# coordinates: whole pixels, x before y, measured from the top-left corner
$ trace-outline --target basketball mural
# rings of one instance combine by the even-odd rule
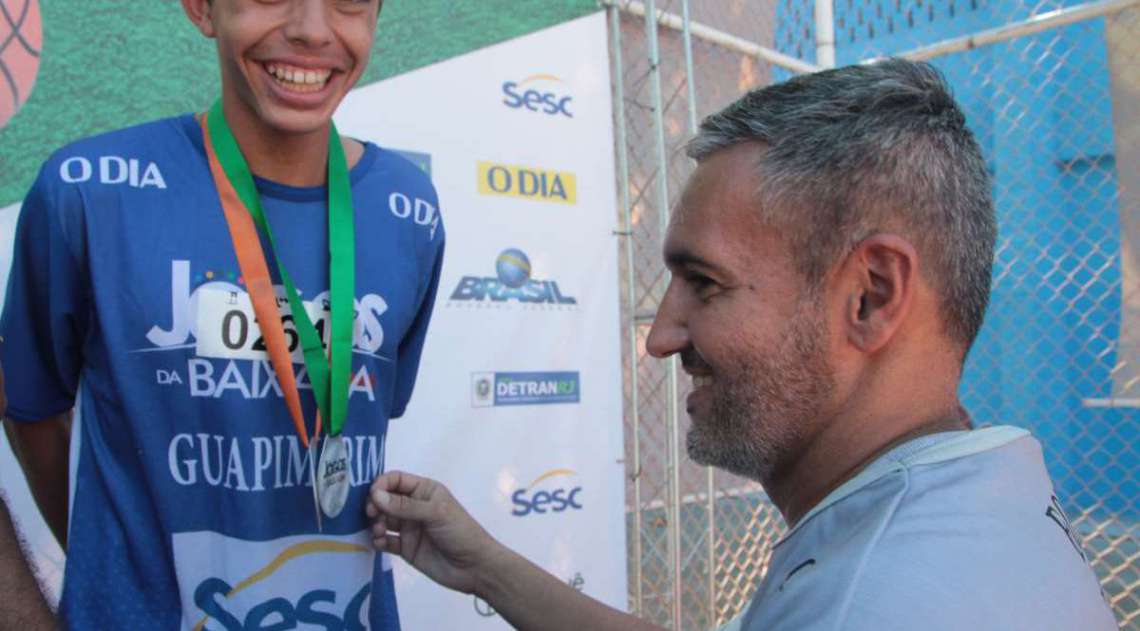
[[[0,130],[4,127],[26,101],[34,86],[39,66],[42,43],[42,29],[38,0],[0,0]]]

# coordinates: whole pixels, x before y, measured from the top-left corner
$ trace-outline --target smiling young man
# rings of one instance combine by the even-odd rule
[[[1115,630],[1115,622],[1054,493],[1039,445],[1025,430],[1006,426],[974,428],[956,396],[965,357],[982,324],[990,290],[996,223],[984,158],[941,76],[930,65],[890,60],[807,75],[754,91],[704,121],[688,152],[698,162],[670,221],[663,255],[672,275],[645,346],[657,358],[678,354],[695,387],[686,404],[692,420],[686,443],[692,459],[759,481],[790,527],[776,545],[754,599],[728,629],[752,631]],[[476,594],[518,629],[550,631],[656,629],[580,594],[490,537],[439,483],[397,471],[377,478],[369,506],[377,549],[394,552],[444,586]]]
[[[422,170],[390,151],[338,135],[330,118],[368,63],[380,6],[379,0],[181,0],[190,22],[217,45],[222,87],[220,98],[204,113],[183,115],[79,141],[56,152],[44,165],[21,210],[5,310],[0,325],[0,360],[9,370],[9,407],[5,424],[39,507],[68,555],[59,616],[67,628],[221,629],[295,627],[399,629],[390,562],[370,550],[364,506],[368,483],[382,471],[388,420],[402,414],[411,394],[439,279],[444,239],[435,190]],[[417,222],[388,208],[395,194],[430,212],[430,222]],[[79,422],[69,424],[78,397]]]

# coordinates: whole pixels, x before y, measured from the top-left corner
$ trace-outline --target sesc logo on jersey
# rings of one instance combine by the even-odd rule
[[[368,628],[373,557],[366,530],[350,536],[297,536],[262,542],[241,540],[210,531],[173,534],[174,558],[182,605],[183,629],[196,631],[217,630],[233,631],[264,628],[364,630]],[[390,561],[385,555],[382,569],[390,571]]]

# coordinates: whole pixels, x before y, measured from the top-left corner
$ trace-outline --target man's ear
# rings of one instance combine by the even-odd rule
[[[212,19],[212,0],[181,0],[184,11],[189,19],[200,32],[207,37],[212,38],[216,35]]]
[[[885,347],[905,320],[913,303],[918,277],[918,254],[909,241],[895,234],[875,234],[861,241],[846,258],[843,275],[846,298],[844,320],[848,341],[865,353],[874,353]]]

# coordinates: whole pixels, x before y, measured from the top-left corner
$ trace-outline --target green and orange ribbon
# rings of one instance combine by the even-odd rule
[[[258,227],[264,233],[273,252],[287,296],[319,412],[314,425],[313,439],[321,433],[321,418],[328,419],[330,436],[338,436],[343,429],[347,412],[354,319],[355,253],[353,203],[346,160],[335,125],[330,123],[328,163],[328,189],[331,332],[327,359],[320,336],[281,260],[252,175],[224,115],[220,99],[202,120],[203,135],[209,164],[229,229],[234,248],[268,352],[297,432],[307,449],[310,443],[303,417],[295,374],[263,249],[257,231]]]

